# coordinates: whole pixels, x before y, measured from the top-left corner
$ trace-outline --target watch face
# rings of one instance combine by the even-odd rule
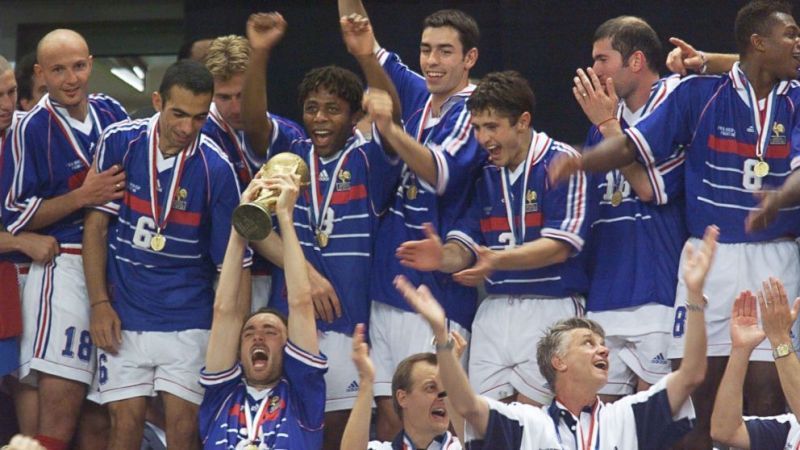
[[[791,351],[791,346],[787,344],[780,344],[774,349],[773,354],[774,357],[783,357],[789,355]]]

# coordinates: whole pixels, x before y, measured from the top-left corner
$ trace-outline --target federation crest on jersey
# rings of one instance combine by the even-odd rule
[[[785,128],[783,124],[775,122],[772,128],[772,134],[770,140],[769,145],[786,145],[787,141],[785,133]]]
[[[186,200],[188,196],[188,190],[182,187],[176,192],[173,207],[178,210],[186,210],[187,206]]]
[[[350,172],[346,170],[341,170],[338,175],[339,182],[336,183],[336,191],[344,191],[349,190],[351,186],[350,181],[352,176]]]
[[[525,195],[526,195],[525,212],[538,212],[538,203],[537,201],[538,197],[536,191],[532,190],[528,190]]]

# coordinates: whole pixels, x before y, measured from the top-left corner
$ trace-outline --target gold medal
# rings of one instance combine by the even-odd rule
[[[617,207],[622,203],[623,197],[622,192],[620,191],[614,191],[611,197],[611,204],[613,207]]]
[[[317,231],[316,235],[316,239],[318,244],[320,248],[324,248],[327,247],[329,241],[329,237],[325,232],[321,231]]]
[[[416,185],[411,185],[407,190],[407,197],[409,200],[413,200],[417,197],[418,191]]]
[[[768,175],[769,173],[769,165],[766,161],[762,160],[760,160],[755,164],[754,168],[754,172],[757,177],[762,178]]]
[[[246,450],[257,450],[259,449],[258,445],[252,443],[247,445],[243,448]]]
[[[161,251],[165,248],[166,242],[166,238],[161,234],[159,233],[154,235],[151,239],[150,244],[151,249],[157,252]]]

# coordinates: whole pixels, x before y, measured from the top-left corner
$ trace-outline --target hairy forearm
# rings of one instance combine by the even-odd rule
[[[81,201],[77,189],[54,198],[43,200],[36,212],[24,228],[26,230],[32,231],[41,229],[51,225],[57,222],[76,211],[84,207]]]
[[[711,422],[711,434],[716,439],[727,443],[732,438],[743,423],[742,415],[743,411],[743,386],[751,352],[745,349],[733,347],[726,368],[715,399]]]
[[[453,273],[464,269],[470,266],[475,262],[471,252],[468,250],[461,244],[454,241],[448,241],[443,247],[442,263],[441,266],[440,271],[446,273]]]
[[[265,50],[252,49],[249,63],[246,71],[244,84],[242,92],[242,119],[245,133],[253,148],[259,154],[265,154],[269,145],[272,131],[272,122],[266,119],[268,108],[267,85],[267,68],[269,56],[269,51]]]
[[[89,297],[90,304],[94,304],[109,300],[109,296],[106,276],[108,231],[109,217],[104,213],[97,211],[88,211],[84,226],[82,257],[87,290]]]
[[[373,380],[360,378],[359,383],[359,392],[352,409],[341,439],[340,450],[360,449],[366,449],[369,442],[369,430],[371,422],[371,415],[373,396]]]
[[[634,145],[625,135],[621,134],[604,139],[590,151],[583,153],[582,158],[582,169],[588,172],[607,172],[614,169],[618,169],[627,166],[635,161],[636,153]]]
[[[495,270],[527,270],[536,269],[564,262],[568,258],[572,251],[572,247],[563,242],[545,237],[543,237],[514,248],[496,252],[497,258],[494,266]]]
[[[388,129],[381,132],[382,137],[409,167],[415,174],[431,186],[435,186],[437,181],[437,172],[433,156],[429,150],[409,135],[398,124],[392,124]]]

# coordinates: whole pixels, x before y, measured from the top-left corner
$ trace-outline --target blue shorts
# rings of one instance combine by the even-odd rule
[[[13,338],[0,339],[0,377],[4,376],[13,372],[19,367],[19,342],[18,337],[11,337]]]

